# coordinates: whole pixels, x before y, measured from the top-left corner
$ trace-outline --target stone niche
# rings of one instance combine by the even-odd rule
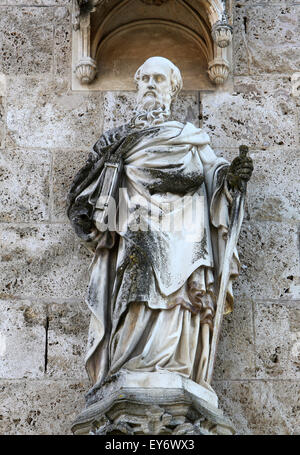
[[[231,1],[213,0],[73,0],[72,77],[72,90],[135,90],[133,76],[136,70],[149,56],[160,56],[168,58],[180,68],[183,78],[185,90],[212,90],[218,86],[230,83],[230,74],[232,55]]]

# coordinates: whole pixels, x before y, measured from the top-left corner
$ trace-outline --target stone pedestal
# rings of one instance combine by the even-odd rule
[[[112,435],[122,434],[133,435],[143,434],[148,435],[215,435],[222,434],[231,435],[236,433],[231,424],[218,407],[218,398],[214,391],[207,386],[200,385],[176,373],[162,372],[153,372],[155,373],[122,371],[117,375],[113,376],[105,383],[94,386],[88,393],[86,397],[86,407],[73,424],[72,428],[73,434]]]

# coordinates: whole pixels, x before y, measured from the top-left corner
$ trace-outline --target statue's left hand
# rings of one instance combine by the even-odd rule
[[[245,154],[241,154],[241,155],[235,158],[232,162],[228,169],[227,180],[229,184],[232,189],[237,189],[240,191],[244,191],[247,183],[250,179],[253,171],[253,160]]]

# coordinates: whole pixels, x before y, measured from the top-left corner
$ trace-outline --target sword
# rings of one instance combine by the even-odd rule
[[[100,195],[96,203],[95,208],[95,216],[94,218],[97,223],[98,229],[101,227],[101,230],[105,230],[106,226],[106,220],[108,216],[109,204],[111,200],[112,195],[115,195],[115,191],[117,187],[118,183],[118,174],[120,173],[121,169],[120,170],[121,164],[117,163],[106,162],[104,165],[104,180]]]
[[[217,347],[219,339],[224,311],[228,284],[230,275],[230,265],[235,247],[237,243],[243,219],[243,210],[245,201],[246,187],[246,183],[240,190],[236,189],[234,193],[231,217],[230,222],[225,252],[224,255],[222,267],[222,272],[218,297],[217,302],[217,308],[214,320],[213,337],[212,337],[206,381],[210,384],[212,380],[214,366],[216,355]],[[249,149],[243,145],[239,147],[240,153],[240,157],[245,157]]]

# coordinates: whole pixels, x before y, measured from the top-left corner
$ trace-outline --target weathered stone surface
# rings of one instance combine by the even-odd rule
[[[255,377],[255,363],[254,342],[252,306],[252,301],[247,301],[241,302],[237,300],[235,303],[234,310],[231,314],[227,315],[223,318],[222,328],[218,348],[214,374],[214,379],[247,379]]]
[[[88,157],[89,152],[85,151],[66,150],[64,151],[53,151],[53,202],[52,219],[55,221],[65,221],[69,222],[66,214],[67,208],[67,194],[70,188],[72,182],[76,174],[85,163]]]
[[[104,92],[103,107],[104,120],[103,127],[103,131],[109,130],[126,123],[130,122],[135,108],[135,104],[136,94],[133,92],[125,91],[120,92],[115,91],[113,92]]]
[[[6,1],[7,6],[8,5],[35,6],[57,6],[66,5],[71,3],[71,0],[0,0],[2,1]]]
[[[44,73],[52,71],[53,65],[53,12],[51,8],[22,7],[8,7],[2,9],[4,13],[0,15],[0,48],[1,52],[0,71],[9,74],[21,74]]]
[[[45,359],[46,329],[46,309],[44,305],[28,301],[0,301],[0,378],[6,378],[43,377],[44,373]]]
[[[275,378],[290,379],[300,378],[300,301],[296,301],[288,303],[283,302],[265,303],[257,303],[255,309],[255,322],[257,362],[257,378],[266,378],[271,377]]]
[[[90,316],[90,312],[85,303],[80,304],[74,303],[63,303],[61,304],[52,304],[48,306],[48,341],[47,364],[47,375],[56,378],[81,378],[86,379],[87,375],[84,365],[84,360],[87,341],[88,328]]]
[[[0,73],[0,96],[2,97],[6,97],[7,92],[6,81],[6,75],[2,73]],[[3,103],[3,100],[2,101]]]
[[[242,266],[241,273],[234,286],[234,293],[237,299],[277,299],[282,296],[286,299],[299,298],[296,288],[294,293],[291,287],[291,282],[289,278],[291,275],[296,280],[299,275],[299,259],[298,246],[299,238],[297,225],[285,223],[267,222],[254,222],[244,221],[241,231],[238,247]]]
[[[248,194],[247,198],[248,212],[252,219],[269,221],[300,220],[300,213],[299,206],[300,194],[298,170],[300,167],[300,154],[298,149],[293,149],[289,151],[267,151],[252,154],[254,165],[254,173],[248,185]]]
[[[295,3],[294,0],[243,0],[238,2],[238,5],[243,5],[247,6],[252,5],[250,6],[259,5],[264,6],[264,7],[269,4],[285,5],[289,5]]]
[[[235,30],[234,31],[234,67],[235,74],[287,73],[298,70],[300,64],[299,27],[298,18],[300,10],[298,5],[285,6],[285,4],[279,5],[262,4],[259,6],[253,6],[247,2],[246,6],[242,6],[239,2],[236,6],[234,17]]]
[[[67,75],[71,80],[71,17],[67,8],[61,8],[56,8],[54,14],[54,73],[60,76]]]
[[[254,167],[254,171],[250,180],[247,186],[247,194],[245,210],[245,219],[261,221],[298,221],[300,217],[299,205],[300,191],[298,183],[298,172],[300,156],[298,149],[291,149],[289,150],[272,150],[250,151],[249,156],[253,159]],[[215,151],[218,156],[222,156],[230,162],[240,154],[238,148],[234,149],[228,149],[216,148]]]
[[[1,404],[0,433],[4,435],[60,435],[71,434],[70,429],[72,423],[77,415],[84,405],[84,395],[88,388],[87,382],[74,381],[26,381],[24,380],[11,382],[7,381],[0,381],[0,396]]]
[[[49,78],[38,79],[34,78],[10,78],[8,83],[7,112],[7,129],[8,143],[19,146],[34,147],[72,148],[90,147],[95,143],[101,131],[102,123],[102,94],[98,93],[88,94],[72,93],[68,91],[68,80],[58,79],[53,81]]]
[[[206,93],[201,95],[203,115],[203,127],[211,137],[213,147],[236,147],[244,143],[255,149],[267,149],[271,147],[294,147],[299,142],[297,126],[297,112],[294,100],[291,96],[291,84],[286,76],[266,80],[253,77],[249,78],[243,77],[235,78],[235,92],[231,94],[226,92]],[[269,102],[266,110],[266,98]]]
[[[237,430],[237,434],[260,435],[300,435],[300,429],[299,407],[300,397],[300,381],[259,381],[229,381],[215,382],[213,386],[220,400],[220,407],[230,419]]]
[[[0,148],[4,146],[5,137],[6,131],[6,111],[5,113],[6,98],[0,94]]]
[[[7,150],[0,152],[1,171],[0,176],[1,187],[0,192],[0,220],[5,222],[18,221],[24,222],[29,221],[41,221],[49,218],[49,190],[50,168],[51,157],[48,151],[41,151],[35,152],[20,150]]]
[[[108,130],[129,122],[134,114],[136,103],[136,93],[127,91],[117,91],[115,92],[105,92],[103,105],[104,119],[103,131]],[[172,119],[183,122],[188,121],[199,127],[199,109],[198,96],[197,92],[189,91],[183,91],[175,101],[172,108]]]
[[[6,77],[4,74],[0,73],[0,148],[4,146],[5,142],[6,128],[6,100],[7,90],[6,81]]]
[[[1,231],[1,258],[0,273],[1,277],[0,294],[6,298],[13,296],[20,296],[53,297],[58,296],[62,299],[72,298],[85,296],[88,280],[88,266],[91,259],[89,252],[80,244],[68,225],[7,225],[3,224]]]
[[[200,97],[198,100],[198,93],[191,91],[184,91],[179,94],[177,99],[174,102],[172,109],[172,119],[183,122],[189,122],[193,124],[198,127],[199,127],[200,114],[199,109],[200,101]]]

